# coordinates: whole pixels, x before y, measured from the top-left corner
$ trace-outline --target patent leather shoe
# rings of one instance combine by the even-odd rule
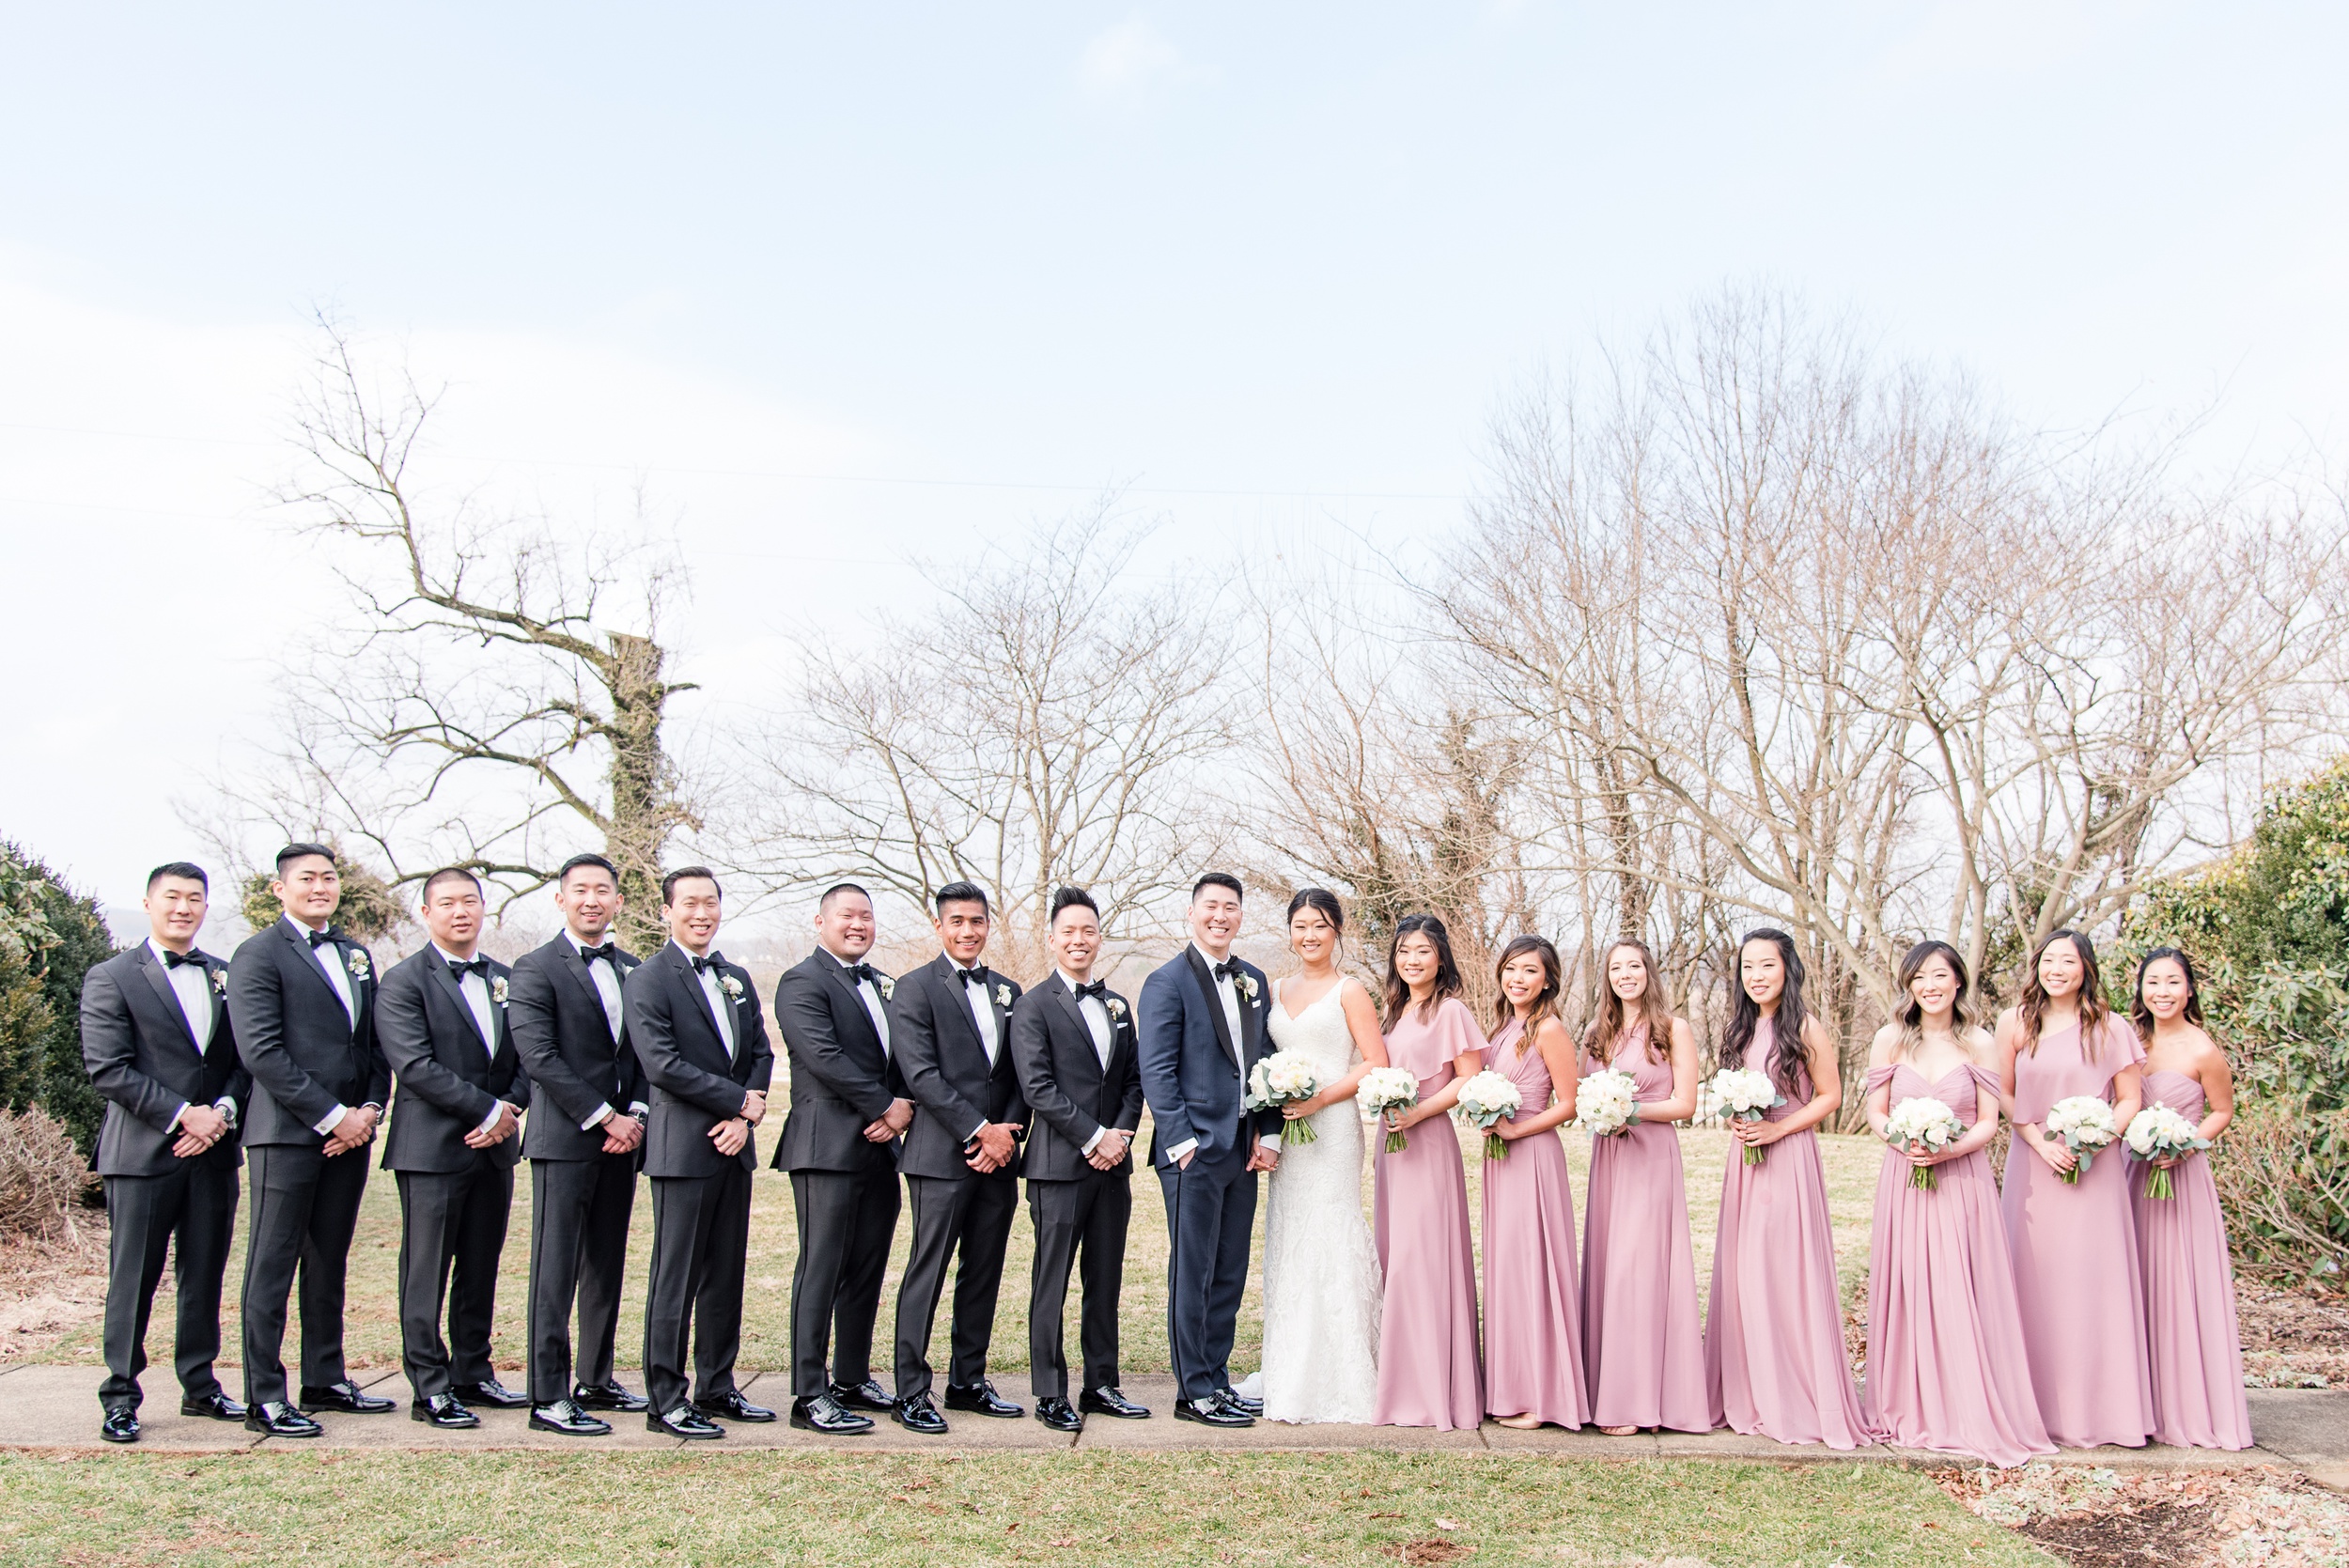
[[[102,1440],[109,1443],[122,1444],[134,1443],[140,1439],[141,1427],[134,1411],[127,1406],[104,1410],[100,1435]]]
[[[1068,1433],[1081,1432],[1083,1419],[1064,1397],[1044,1397],[1037,1400],[1035,1416],[1039,1422],[1052,1430]]]
[[[936,1436],[947,1434],[949,1427],[926,1391],[898,1401],[892,1413],[892,1419],[906,1430],[921,1435]]]
[[[324,1410],[353,1414],[372,1414],[388,1413],[396,1408],[396,1400],[368,1394],[348,1379],[326,1387],[303,1386],[300,1391],[299,1407],[304,1413]]]
[[[245,1429],[279,1438],[315,1438],[322,1435],[324,1427],[290,1405],[281,1401],[268,1401],[250,1406],[244,1423]]]
[[[691,1440],[712,1440],[725,1437],[725,1430],[698,1412],[690,1405],[681,1405],[667,1413],[647,1412],[646,1424],[649,1430],[674,1437]]]
[[[947,1410],[969,1412],[998,1419],[1016,1419],[1027,1414],[1023,1406],[998,1397],[989,1381],[982,1380],[980,1384],[959,1388],[949,1384],[946,1389],[944,1403]]]
[[[502,1409],[523,1408],[531,1404],[527,1395],[506,1389],[493,1376],[474,1383],[456,1385],[452,1390],[459,1398],[470,1405],[479,1405]]]
[[[481,1420],[454,1393],[439,1393],[411,1404],[412,1420],[445,1430],[460,1430],[479,1427]]]
[[[706,1417],[734,1420],[753,1423],[772,1422],[777,1414],[771,1409],[751,1403],[738,1390],[729,1390],[712,1399],[694,1401],[692,1408]]]
[[[570,1395],[570,1402],[586,1410],[606,1409],[632,1413],[647,1410],[650,1403],[644,1396],[631,1392],[614,1379],[597,1385],[576,1384]]]
[[[248,1410],[242,1403],[227,1395],[223,1390],[215,1389],[201,1396],[183,1396],[180,1405],[180,1414],[185,1417],[238,1421],[243,1421]]]
[[[874,1424],[869,1417],[843,1408],[832,1394],[795,1399],[788,1422],[792,1427],[834,1436],[861,1434],[872,1431]]]
[[[574,1400],[566,1398],[542,1406],[534,1407],[528,1419],[529,1428],[574,1436],[597,1436],[608,1435],[613,1431],[611,1424],[583,1410]]]
[[[1261,1418],[1264,1408],[1262,1400],[1241,1396],[1229,1387],[1218,1390],[1214,1397],[1228,1406],[1251,1418]]]
[[[1115,1386],[1083,1390],[1080,1397],[1079,1407],[1082,1412],[1102,1414],[1120,1419],[1132,1420],[1147,1419],[1151,1414],[1150,1409],[1126,1398]]]
[[[1253,1426],[1253,1418],[1218,1399],[1210,1397],[1193,1400],[1178,1399],[1174,1413],[1178,1421],[1189,1421],[1221,1428],[1237,1428]]]
[[[828,1391],[832,1400],[845,1410],[859,1410],[887,1412],[894,1408],[894,1399],[882,1390],[877,1381],[869,1377],[860,1384],[852,1386],[832,1384]]]

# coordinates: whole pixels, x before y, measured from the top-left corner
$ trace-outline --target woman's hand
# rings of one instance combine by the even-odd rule
[[[1928,1151],[1913,1148],[1903,1151],[1914,1170],[1927,1168],[1942,1162],[1950,1157],[1950,1150]]]
[[[1490,1130],[1505,1141],[1515,1141],[1528,1135],[1527,1130],[1514,1118],[1508,1118],[1496,1123]]]
[[[2069,1172],[2077,1164],[2077,1155],[2060,1140],[2038,1133],[2030,1140],[2032,1147],[2050,1169],[2060,1174]]]
[[[1786,1135],[1784,1126],[1781,1123],[1766,1120],[1735,1121],[1731,1124],[1734,1136],[1740,1143],[1750,1147],[1766,1147],[1779,1141]]]
[[[1284,1103],[1281,1109],[1282,1114],[1285,1120],[1294,1121],[1307,1118],[1325,1109],[1333,1102],[1325,1091],[1302,1100]]]

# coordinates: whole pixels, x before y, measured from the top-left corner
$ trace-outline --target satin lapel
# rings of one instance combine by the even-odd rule
[[[1219,990],[1208,965],[1195,945],[1187,944],[1184,951],[1194,981],[1207,1009],[1214,1031],[1227,1060],[1238,1061],[1227,1018],[1221,1008]],[[1243,1029],[1245,1025],[1245,1010],[1243,1005]]]
[[[478,1023],[462,990],[460,982],[450,970],[447,963],[436,961],[428,966],[445,995],[454,1001],[458,1014],[486,1053],[493,1053],[494,1048],[490,1042],[482,1038]]]
[[[846,995],[853,1010],[852,1017],[856,1019],[873,1048],[886,1056],[877,1030],[865,1004],[861,987],[848,977],[847,970],[826,954],[819,953],[809,960],[828,971],[832,982]]]
[[[293,956],[298,967],[321,987],[339,1010],[343,1005],[343,999],[324,973],[319,957],[304,937],[297,935],[292,925],[282,919],[275,923],[275,929]],[[354,1032],[356,1015],[361,1011],[363,1001],[358,983],[349,975],[347,959],[339,943],[329,943],[335,953],[337,962],[343,964],[346,981],[350,985]]]
[[[1258,994],[1253,1000],[1239,986],[1236,978],[1235,988],[1245,1043],[1244,1070],[1252,1064],[1262,1047],[1265,1018],[1263,1001],[1265,986],[1262,981],[1254,980]]]
[[[163,1003],[165,1014],[175,1023],[191,1050],[200,1051],[164,966],[155,958],[151,950],[142,943],[139,949],[137,961],[144,970],[152,988]],[[206,974],[208,997],[211,996],[209,968]],[[213,1020],[216,1033],[218,1021],[216,1011]],[[212,998],[216,1007],[217,999]]]
[[[1078,999],[1056,972],[1045,984],[1050,989],[1055,1003],[1076,1032],[1076,1037],[1085,1046],[1084,1058],[1099,1074],[1104,1071],[1087,1022]],[[1112,1019],[1111,1063],[1114,1063],[1118,1045],[1116,1022]]]
[[[721,1060],[731,1061],[708,1000],[683,950],[673,942],[662,950],[662,956],[667,962],[676,990],[690,1003],[688,1010],[698,1021],[710,1045]]]
[[[224,1027],[226,1021],[226,1000],[225,980],[217,986],[212,984],[216,975],[225,974],[227,966],[208,957],[206,963],[206,976],[211,1011],[211,1029],[206,1049],[208,1055],[211,1045],[220,1042],[225,1036]]]
[[[921,976],[932,985],[934,998],[933,1016],[941,1011],[938,1003],[943,1003],[942,1011],[956,1019],[968,1048],[985,1061],[984,1042],[979,1037],[975,1017],[969,1006],[966,987],[956,978],[952,963],[942,955],[925,967]]]
[[[583,991],[599,1016],[603,1014],[604,1004],[586,962],[569,940],[559,936],[555,940],[560,949],[560,967]],[[616,958],[613,961],[614,976],[620,975]]]

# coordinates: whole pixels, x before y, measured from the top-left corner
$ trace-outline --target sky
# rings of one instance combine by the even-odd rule
[[[1724,285],[1766,283],[1859,318],[1888,349],[1967,369],[2035,425],[2201,414],[2210,461],[2349,442],[2349,100],[2338,88],[2349,11],[2335,6],[2086,3],[1324,6],[34,6],[8,1],[8,86],[0,101],[0,647],[14,712],[0,774],[0,831],[111,904],[134,903],[147,867],[194,847],[185,817],[267,744],[285,652],[336,608],[322,560],[268,497],[291,468],[288,422],[322,309],[443,391],[428,456],[435,491],[586,528],[627,514],[640,489],[694,572],[680,640],[704,725],[773,705],[788,628],[920,609],[916,559],[946,559],[1112,490],[1162,523],[1135,588],[1268,551],[1408,546],[1453,527],[1481,481],[1486,422],[1529,375],[1640,334]]]

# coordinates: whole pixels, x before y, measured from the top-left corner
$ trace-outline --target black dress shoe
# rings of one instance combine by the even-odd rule
[[[1146,1419],[1152,1414],[1149,1409],[1126,1398],[1116,1387],[1105,1387],[1081,1391],[1078,1407],[1084,1412],[1098,1413],[1121,1419],[1133,1420]]]
[[[324,1387],[303,1386],[298,1405],[303,1412],[327,1410],[355,1414],[387,1413],[397,1408],[394,1399],[369,1395],[349,1380]]]
[[[244,1423],[245,1429],[279,1438],[314,1438],[321,1436],[324,1430],[321,1425],[291,1405],[280,1401],[271,1401],[250,1405]]]
[[[474,1428],[480,1425],[479,1418],[453,1393],[440,1393],[411,1404],[412,1420],[445,1430],[456,1430]]]
[[[892,1419],[908,1431],[922,1435],[937,1436],[947,1434],[949,1427],[926,1391],[898,1401],[892,1412]]]
[[[527,1407],[531,1402],[527,1395],[506,1389],[493,1376],[475,1383],[455,1385],[452,1390],[459,1398],[470,1405],[504,1409]]]
[[[110,1443],[126,1444],[139,1441],[141,1427],[133,1409],[123,1407],[108,1409],[104,1411],[100,1435],[102,1440]]]
[[[183,1396],[180,1405],[180,1414],[185,1417],[241,1421],[247,1416],[247,1408],[242,1403],[227,1395],[223,1390],[215,1389],[201,1396]]]
[[[869,1377],[856,1386],[834,1384],[829,1389],[831,1399],[844,1409],[887,1412],[893,1409],[895,1402],[892,1396],[882,1390],[877,1381]]]
[[[1070,1433],[1080,1432],[1083,1424],[1083,1419],[1064,1397],[1043,1397],[1038,1399],[1034,1415],[1041,1423],[1053,1430]]]
[[[646,1429],[674,1437],[691,1440],[712,1440],[725,1437],[725,1430],[708,1420],[689,1405],[681,1405],[665,1414],[649,1412],[646,1417]]]
[[[753,1423],[772,1422],[777,1417],[773,1410],[751,1403],[738,1390],[729,1390],[712,1399],[693,1401],[692,1407],[706,1417],[729,1419]]]
[[[1216,1427],[1237,1428],[1252,1426],[1255,1419],[1218,1399],[1210,1397],[1197,1400],[1178,1399],[1173,1413],[1178,1421],[1190,1421]]]
[[[837,1436],[859,1434],[871,1431],[875,1425],[869,1417],[843,1409],[833,1394],[794,1399],[788,1423],[795,1428]]]
[[[583,1410],[573,1399],[564,1399],[533,1409],[528,1420],[529,1428],[574,1436],[597,1436],[608,1435],[614,1430],[609,1423]]]
[[[1238,1395],[1232,1388],[1218,1389],[1214,1397],[1232,1408],[1252,1418],[1261,1418],[1264,1408],[1262,1400]]]
[[[946,1388],[944,1404],[948,1410],[970,1412],[999,1419],[1016,1419],[1027,1414],[1023,1406],[998,1397],[989,1381],[983,1380],[980,1384],[960,1388],[951,1385]]]
[[[584,1409],[607,1409],[632,1413],[646,1410],[649,1406],[648,1399],[629,1390],[614,1379],[599,1385],[577,1384],[570,1394],[570,1402]]]

